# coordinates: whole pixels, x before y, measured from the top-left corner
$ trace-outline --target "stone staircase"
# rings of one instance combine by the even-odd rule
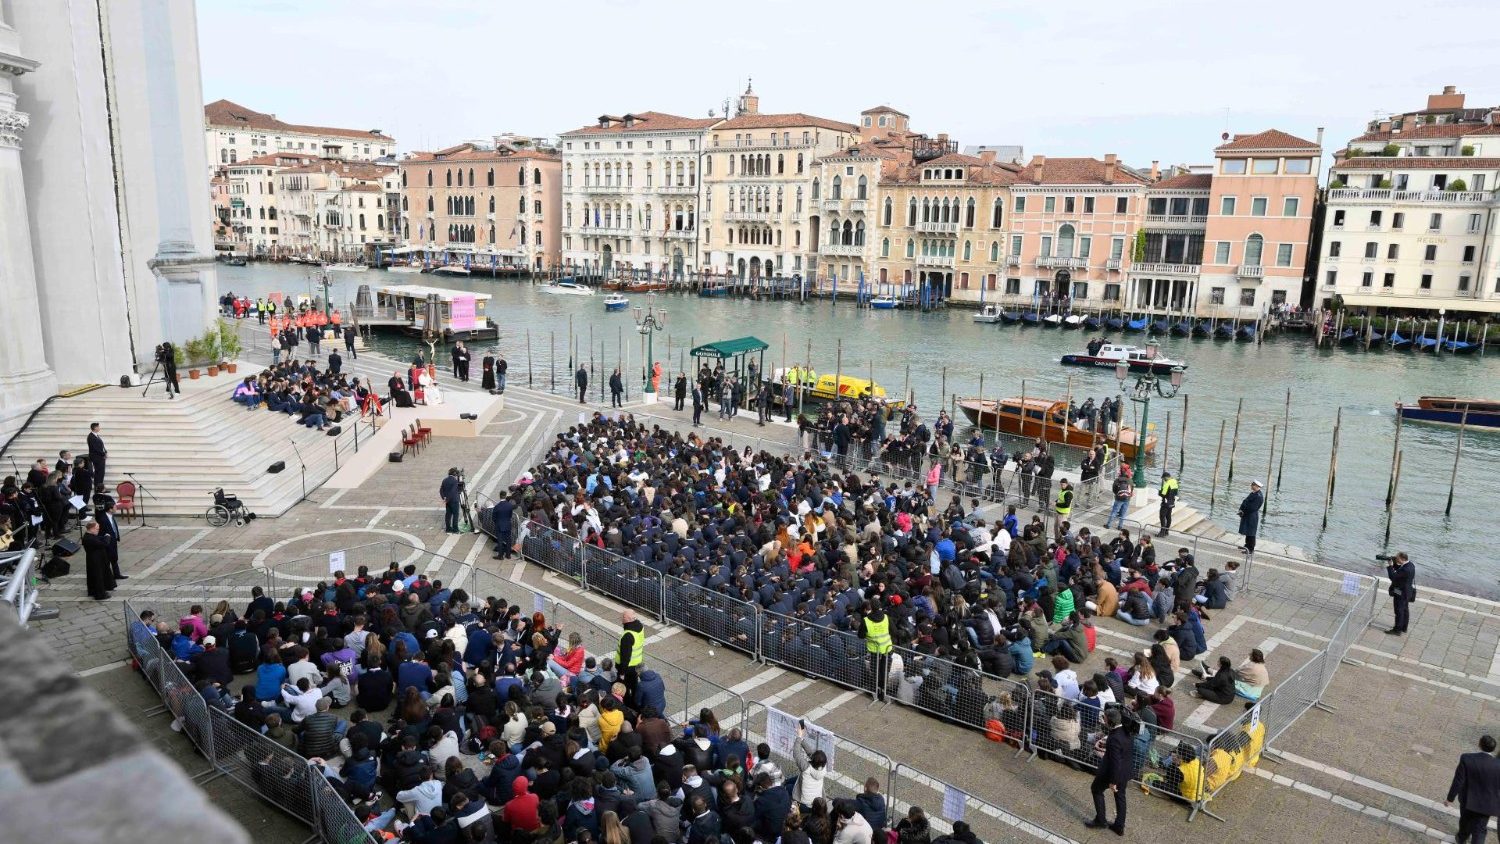
[[[311,492],[331,476],[353,448],[355,432],[347,419],[338,438],[297,424],[291,416],[260,409],[251,412],[229,400],[235,378],[223,376],[194,382],[183,377],[183,396],[170,401],[154,386],[150,398],[142,398],[140,389],[105,388],[51,402],[5,450],[4,468],[10,473],[12,458],[23,475],[34,460],[45,457],[51,466],[63,448],[78,456],[87,453],[86,439],[90,423],[99,422],[109,452],[106,483],[109,493],[131,473],[153,497],[137,496],[147,515],[199,516],[212,504],[212,491],[219,487],[238,497],[259,516],[280,516],[303,496],[302,475],[294,444],[305,462],[307,491]],[[267,473],[269,465],[283,460],[287,467],[278,474]],[[361,442],[372,434],[367,424],[358,433]]]

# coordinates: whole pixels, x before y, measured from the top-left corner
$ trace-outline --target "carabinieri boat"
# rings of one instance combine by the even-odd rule
[[[1493,431],[1500,431],[1500,400],[1477,399],[1433,396],[1421,396],[1415,406],[1396,403],[1396,413],[1403,421],[1416,421],[1453,426],[1459,425]]]
[[[615,292],[606,296],[603,301],[604,307],[607,312],[618,311],[623,311],[629,306],[629,299],[622,294]]]
[[[1093,350],[1087,354],[1075,354],[1063,355],[1059,362],[1064,365],[1102,367],[1113,368],[1121,360],[1126,360],[1131,371],[1143,372],[1148,370],[1164,374],[1179,366],[1186,368],[1186,363],[1169,358],[1160,356],[1151,359],[1147,350],[1139,347],[1104,343],[1096,347],[1091,343]]]

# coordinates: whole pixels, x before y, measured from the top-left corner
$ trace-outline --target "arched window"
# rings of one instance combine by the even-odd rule
[[[797,229],[794,234],[794,247],[800,248],[801,244],[801,230]]]
[[[855,199],[863,200],[867,198],[867,178],[863,175],[858,178]]]
[[[913,239],[907,238],[905,254],[907,258],[913,258],[915,255],[915,245]]]
[[[408,185],[408,173],[404,169],[401,173],[401,178],[402,186],[405,187]]]
[[[777,166],[776,171],[778,176],[784,174],[784,155],[779,153],[777,155]]]
[[[883,238],[881,245],[881,258],[888,258],[890,250],[890,242],[889,238]]]
[[[865,238],[865,222],[861,219],[856,223],[854,234],[854,245],[863,247]]]
[[[492,194],[488,200],[488,213],[493,214],[496,212],[496,203],[495,198]]]
[[[728,243],[732,245],[736,242],[735,239],[735,230],[731,227],[728,231]],[[731,162],[733,159],[731,156]]]
[[[1247,238],[1245,246],[1244,264],[1248,266],[1261,266],[1264,242],[1262,236],[1258,234],[1252,234]]]
[[[430,214],[434,212],[434,197],[429,196],[427,200],[427,212]]]
[[[782,246],[782,230],[778,228],[775,232],[775,244],[778,248]]]
[[[924,198],[922,201],[922,222],[926,223],[931,221],[931,207],[928,199]]]
[[[991,228],[1001,228],[1003,221],[1003,204],[1002,199],[997,197],[994,202],[992,210]]]
[[[883,203],[882,222],[882,227],[889,227],[892,225],[893,205],[893,200],[888,196]]]
[[[967,200],[964,223],[966,228],[973,228],[975,224],[976,208],[976,202],[972,196]]]
[[[572,227],[573,224],[572,219],[572,205],[570,203],[565,206],[565,227]]]
[[[494,186],[494,168],[489,168],[487,175],[487,186],[492,187]],[[571,185],[571,164],[569,167],[569,182]]]
[[[783,212],[783,194],[784,190],[782,186],[778,186],[776,193],[776,205],[775,210],[778,215]]]
[[[1059,227],[1057,235],[1057,250],[1056,255],[1060,258],[1070,258],[1074,256],[1075,233],[1074,227],[1070,224],[1065,224]]]
[[[802,153],[797,154],[797,163],[796,172],[799,176],[803,173],[804,167],[804,157]]]
[[[403,221],[403,225],[402,236],[403,240],[410,241],[409,228],[409,221]]]
[[[277,208],[273,206],[268,209],[268,216],[270,220],[277,220]]]
[[[539,216],[543,213],[542,210],[542,204],[541,200],[534,200],[534,214]]]
[[[451,169],[445,170],[446,186],[451,187],[453,186],[453,173]]]
[[[811,194],[811,199],[815,201],[819,199],[820,195],[820,183],[819,179],[815,178],[812,183]]]
[[[460,168],[457,174],[457,186],[462,187],[464,184],[464,171]]]
[[[409,207],[408,198],[405,196],[403,196],[401,202],[401,210],[404,212],[409,211]]]
[[[474,173],[474,169],[470,168],[468,173],[469,177],[469,183],[471,187],[477,184]]]
[[[525,197],[523,196],[518,198],[518,214],[524,214],[526,209],[525,201]]]
[[[572,165],[570,164],[566,166],[565,177],[565,187],[571,187],[573,182]],[[490,186],[493,186],[493,170],[491,170]]]
[[[907,227],[914,227],[917,222],[917,203],[914,197],[909,200],[908,206],[907,223]]]
[[[972,252],[970,241],[965,240],[963,251],[963,260],[966,262],[970,261]]]
[[[491,245],[496,243],[496,226],[492,223],[489,227],[488,236],[488,241]]]
[[[526,183],[525,179],[526,173],[524,165],[518,166],[518,185],[524,186]]]
[[[999,258],[999,246],[998,241],[992,241],[990,246],[989,255],[989,262],[998,262]]]
[[[427,186],[432,188],[433,184],[433,172],[430,168],[426,173],[427,179]]]
[[[831,199],[837,200],[841,199],[841,176],[835,175],[832,182],[831,195]]]
[[[541,185],[542,181],[542,177],[539,168],[533,168],[533,185]]]

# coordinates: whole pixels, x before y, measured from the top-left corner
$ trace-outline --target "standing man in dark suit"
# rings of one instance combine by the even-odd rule
[[[609,377],[609,388],[611,396],[611,407],[623,407],[623,402],[622,397],[624,389],[623,381],[619,367],[616,367]]]
[[[705,401],[701,384],[694,382],[691,393],[693,410],[693,427],[700,426],[702,413],[704,408]]]
[[[330,352],[328,359],[328,369],[329,373],[336,376],[340,374],[343,361],[341,357],[336,350]]]
[[[581,362],[575,374],[575,384],[578,394],[578,400],[580,404],[585,403],[585,397],[589,379],[588,371]]]
[[[1415,566],[1409,559],[1405,552],[1399,552],[1387,560],[1387,574],[1390,581],[1388,592],[1394,603],[1394,624],[1386,633],[1392,635],[1404,635],[1407,631],[1409,616],[1409,606],[1416,598],[1415,575]]]
[[[1090,787],[1095,809],[1095,817],[1085,824],[1090,828],[1107,828],[1123,837],[1127,813],[1127,795],[1131,772],[1133,752],[1133,738],[1123,729],[1120,711],[1116,707],[1104,710],[1102,719],[1108,733],[1095,748],[1100,751],[1097,772]],[[1116,819],[1112,824],[1107,821],[1104,794],[1106,790],[1114,793]]]
[[[355,346],[355,330],[353,325],[345,325],[342,331],[342,336],[345,349],[349,353],[351,360],[357,360],[357,352]]]
[[[679,411],[683,411],[687,392],[687,380],[684,373],[679,372],[678,378],[674,381],[674,410]]]
[[[94,519],[99,525],[99,533],[110,538],[108,557],[114,580],[120,580],[129,579],[120,571],[118,552],[118,546],[121,536],[117,523],[113,514],[116,504],[111,500],[107,500],[101,505],[95,508]]]
[[[462,486],[458,476],[459,472],[456,467],[450,469],[440,485],[440,497],[444,504],[445,514],[445,532],[450,533],[459,533],[459,522],[460,506],[462,498]]]
[[[1239,520],[1239,532],[1243,537],[1243,543],[1241,549],[1250,554],[1254,553],[1260,515],[1264,500],[1261,482],[1254,479],[1251,483],[1251,491],[1243,500],[1238,510]]]
[[[107,454],[107,450],[102,440],[100,423],[96,422],[90,424],[90,432],[87,437],[89,460],[93,468],[94,490],[103,491],[105,487],[105,473]]]
[[[1483,844],[1487,836],[1487,828],[1490,817],[1500,814],[1500,760],[1494,755],[1498,744],[1492,735],[1483,735],[1479,742],[1480,751],[1462,754],[1443,805],[1448,806],[1457,798],[1460,808],[1459,826],[1455,838],[1456,844]]]

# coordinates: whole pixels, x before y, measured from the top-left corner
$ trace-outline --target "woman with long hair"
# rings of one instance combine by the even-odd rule
[[[1155,670],[1145,653],[1137,652],[1134,657],[1134,663],[1131,669],[1126,682],[1127,688],[1139,696],[1146,697],[1154,693],[1160,684],[1156,676]]]

